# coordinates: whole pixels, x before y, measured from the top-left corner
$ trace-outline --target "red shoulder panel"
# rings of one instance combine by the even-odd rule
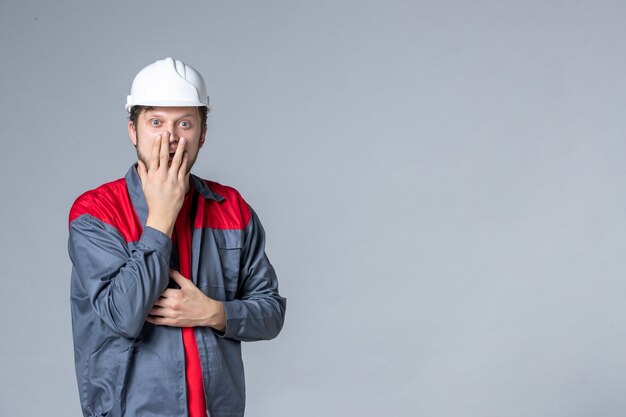
[[[112,226],[117,229],[127,242],[139,241],[142,232],[142,228],[129,196],[126,185],[126,180],[123,178],[118,180],[105,184],[93,190],[88,191],[77,198],[70,211],[69,218],[69,223],[84,214],[90,215]]]
[[[224,197],[223,201],[219,202],[212,200],[204,199],[200,199],[194,227],[199,228],[230,229],[244,230],[250,220],[251,215],[251,211],[248,205],[236,189],[231,187],[225,186],[215,182],[205,180],[205,182],[210,189],[216,193]]]

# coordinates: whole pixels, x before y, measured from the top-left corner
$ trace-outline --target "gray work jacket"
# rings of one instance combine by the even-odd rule
[[[177,257],[170,237],[145,225],[148,211],[139,176],[134,165],[125,177],[85,193],[76,200],[70,212],[68,249],[73,265],[71,279],[71,307],[76,371],[82,411],[88,417],[118,417],[187,416],[186,380],[181,328],[152,325],[144,320],[160,295],[170,284],[168,268],[177,269]],[[207,327],[195,327],[195,333],[203,374],[207,413],[212,417],[243,416],[245,401],[244,373],[240,342],[272,339],[282,330],[286,300],[279,295],[276,275],[265,254],[263,229],[256,215],[234,189],[193,176],[189,180],[197,196],[193,205],[192,260],[191,266],[194,282],[207,296],[224,302],[227,320],[224,334]]]

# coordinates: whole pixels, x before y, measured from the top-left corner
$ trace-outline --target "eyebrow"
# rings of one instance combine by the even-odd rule
[[[158,111],[152,110],[150,110],[145,113],[145,114],[160,117],[164,116],[163,115],[163,113]],[[187,113],[177,118],[178,119],[180,119],[192,117],[197,116],[193,113]]]

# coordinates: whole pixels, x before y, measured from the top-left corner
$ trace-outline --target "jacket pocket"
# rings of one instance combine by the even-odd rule
[[[103,345],[89,356],[87,367],[87,372],[85,384],[86,388],[85,395],[89,410],[93,416],[103,416],[117,417],[123,415],[125,406],[123,402],[129,369],[132,363],[134,347],[126,344],[126,348],[120,347],[120,339],[107,339]]]
[[[226,301],[234,300],[236,297],[239,284],[239,278],[241,254],[241,248],[228,248],[218,247],[221,267]]]

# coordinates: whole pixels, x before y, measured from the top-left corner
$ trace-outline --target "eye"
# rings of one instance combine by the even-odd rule
[[[181,121],[180,124],[181,127],[186,128],[187,128],[191,126],[190,122],[186,121]]]
[[[151,119],[150,122],[151,125],[154,126],[158,126],[160,125],[160,121],[157,119]]]

